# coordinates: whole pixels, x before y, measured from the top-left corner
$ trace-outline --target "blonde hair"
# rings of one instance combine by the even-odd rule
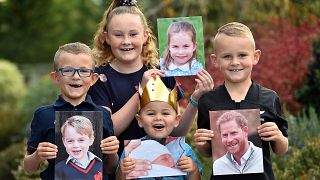
[[[92,66],[94,69],[95,65],[95,61],[94,56],[90,47],[83,43],[79,42],[73,42],[75,43],[70,43],[60,46],[56,52],[54,58],[54,70],[56,70],[58,69],[58,65],[59,59],[62,53],[67,53],[76,54],[85,54],[91,57],[93,62]]]
[[[61,131],[62,137],[64,137],[65,131],[65,130],[67,126],[72,127],[76,130],[76,132],[82,135],[88,135],[89,139],[94,138],[94,134],[93,127],[91,121],[87,118],[83,116],[76,115],[67,119],[65,123],[61,126]]]
[[[241,23],[237,22],[230,22],[232,23],[228,23],[222,26],[217,30],[217,34],[215,36],[213,40],[213,45],[215,50],[215,46],[217,42],[218,37],[222,34],[224,34],[228,36],[235,37],[245,37],[249,39],[252,43],[254,50],[255,48],[255,41],[251,31],[247,26]]]
[[[97,60],[97,65],[99,66],[103,65],[108,64],[113,61],[115,57],[112,52],[110,45],[106,41],[104,36],[104,32],[108,31],[108,24],[114,16],[122,14],[130,14],[139,16],[144,26],[145,30],[148,35],[147,41],[145,43],[142,50],[141,55],[144,64],[157,66],[159,62],[157,49],[156,44],[156,39],[151,30],[144,15],[136,3],[131,2],[131,6],[124,6],[120,4],[120,1],[114,0],[110,5],[108,9],[104,13],[103,18],[99,25],[99,27],[95,34],[94,39],[93,46],[93,50]]]
[[[173,59],[170,54],[169,45],[170,47],[170,40],[172,35],[181,32],[190,32],[190,35],[194,44],[196,44],[196,31],[192,23],[185,21],[178,21],[180,22],[175,22],[171,23],[167,31],[167,46],[164,53],[163,58],[163,64],[166,69],[168,69],[170,64],[173,60]],[[192,56],[190,59],[192,59],[196,58],[196,51],[194,51]],[[191,62],[190,60],[188,62],[189,64],[189,68],[191,68]]]

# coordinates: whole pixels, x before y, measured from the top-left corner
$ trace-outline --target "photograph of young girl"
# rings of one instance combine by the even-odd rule
[[[165,71],[165,76],[188,76],[195,75],[199,71],[204,68],[205,64],[204,55],[203,38],[203,34],[202,17],[198,16],[193,17],[167,18],[157,19],[158,27],[159,50],[161,55],[160,62],[160,69]]]
[[[58,152],[56,160],[55,169],[55,180],[70,179],[97,179],[102,178],[102,155],[101,148],[99,148],[99,144],[102,139],[102,112],[67,112],[57,111],[56,114],[56,127],[55,129],[56,133],[55,137],[58,148]]]

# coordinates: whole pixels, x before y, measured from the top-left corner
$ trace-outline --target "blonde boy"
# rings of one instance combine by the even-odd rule
[[[251,80],[251,74],[253,66],[257,64],[261,55],[261,51],[256,49],[253,36],[249,28],[242,23],[232,22],[220,27],[213,41],[214,53],[210,57],[224,76],[224,84],[207,93],[200,98],[198,108],[198,129],[195,134],[195,144],[200,153],[204,156],[211,156],[211,140],[216,132],[210,131],[210,122],[209,111],[222,110],[249,109],[253,109],[260,108],[261,119],[265,122],[257,128],[260,137],[261,137],[263,149],[264,173],[249,174],[241,175],[231,175],[236,177],[240,176],[245,178],[256,179],[274,179],[270,157],[270,152],[269,145],[271,145],[273,152],[280,156],[288,150],[287,129],[287,122],[281,116],[281,109],[278,95],[272,90],[265,88]]]

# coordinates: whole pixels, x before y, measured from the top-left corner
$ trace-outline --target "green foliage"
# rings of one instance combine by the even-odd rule
[[[310,107],[310,108],[302,110],[300,114],[297,116],[298,117],[287,114],[286,120],[288,121],[289,130],[288,128],[289,141],[289,145],[293,147],[302,148],[306,145],[304,144],[305,138],[309,138],[313,137],[320,136],[320,130],[319,132],[320,126],[320,118],[316,113],[314,108]]]
[[[15,179],[20,180],[40,180],[40,172],[41,172],[47,167],[48,163],[47,161],[41,164],[39,170],[34,173],[35,174],[30,175],[25,172],[23,168],[23,160],[24,156],[20,156],[16,158],[19,163],[18,162],[18,166],[11,167],[11,172]],[[25,146],[26,142],[24,141],[21,146],[23,146],[19,148],[22,149],[26,149],[24,148]],[[25,153],[22,150],[21,151],[21,153]]]
[[[277,178],[277,179],[281,180],[285,180],[289,179],[294,180],[299,180],[303,179],[307,180],[313,180],[320,179],[320,142],[319,140],[320,136],[316,137],[310,138],[305,139],[305,146],[301,149],[294,147],[292,149],[290,153],[290,157],[289,159],[288,157],[285,163],[284,169],[280,169],[277,165],[278,164],[274,164],[274,171]]]
[[[320,175],[320,166],[319,162],[320,158],[320,141],[318,141],[320,134],[319,130],[320,128],[320,118],[316,113],[314,108],[309,108],[304,110],[296,117],[286,113],[286,119],[288,122],[289,130],[288,128],[289,150],[285,156],[281,157],[276,156],[272,153],[273,167],[276,178],[281,180],[292,179],[319,179]]]
[[[7,0],[0,3],[0,56],[11,60],[15,62],[23,63],[48,62],[52,60],[55,52],[59,45],[75,41],[79,41],[90,44],[98,23],[101,17],[102,13],[97,5],[92,1],[86,1],[70,0],[66,2],[62,0],[48,0],[44,1],[24,0]]]
[[[2,151],[0,151],[0,179],[13,180],[15,179],[12,173],[12,170],[17,169],[20,163],[20,160],[22,160],[24,156],[24,146],[25,142],[21,142],[19,143],[13,144],[8,147]]]
[[[297,95],[296,93],[297,98],[302,105],[307,106],[311,106],[315,107],[316,111],[320,116],[320,98],[319,94],[320,90],[320,37],[319,37],[313,41],[313,54],[314,60],[310,62],[309,69],[306,80],[303,87],[297,91]]]
[[[0,59],[0,118],[0,138],[2,143],[0,145],[0,150],[7,146],[14,140],[14,136],[19,132],[21,128],[19,118],[20,118],[19,113],[19,104],[21,99],[25,93],[25,85],[23,79],[23,77],[17,68],[15,64]]]
[[[38,83],[35,83],[31,85],[28,89],[27,93],[23,100],[21,111],[21,112],[23,116],[22,120],[22,124],[25,126],[27,123],[31,122],[33,115],[34,111],[41,106],[54,103],[54,102],[57,97],[59,93],[59,91],[58,86],[52,83],[51,80],[48,75],[46,75],[40,79]]]

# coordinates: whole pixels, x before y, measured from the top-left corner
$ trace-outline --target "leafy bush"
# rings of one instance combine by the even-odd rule
[[[16,65],[0,58],[0,118],[1,116],[0,123],[0,138],[2,143],[0,145],[0,150],[8,146],[12,142],[14,141],[15,135],[19,132],[21,128],[20,123],[20,118],[19,107],[20,99],[24,96],[25,92],[25,85],[23,79],[23,77],[19,71]]]
[[[305,82],[303,87],[297,91],[297,95],[296,93],[297,98],[302,105],[315,107],[315,108],[319,116],[320,114],[320,98],[319,94],[320,90],[320,37],[319,37],[313,41],[313,54],[314,60],[310,62],[309,67],[309,71],[307,75],[307,78]]]
[[[19,166],[20,162],[20,160],[22,160],[24,156],[24,142],[19,143],[13,144],[8,147],[2,151],[0,153],[0,179],[12,180],[15,179],[11,171],[15,169]]]
[[[320,175],[320,166],[319,162],[320,154],[320,141],[318,141],[320,134],[319,130],[320,128],[320,118],[316,113],[314,108],[309,108],[302,111],[302,113],[297,116],[286,114],[286,119],[287,119],[289,128],[288,133],[289,145],[289,149],[286,155],[282,157],[279,157],[273,154],[272,153],[273,167],[276,178],[281,180],[282,179],[319,179]]]
[[[21,111],[21,112],[23,116],[22,120],[22,124],[25,126],[29,123],[31,122],[33,115],[34,111],[42,105],[51,104],[54,102],[57,97],[59,93],[58,87],[54,84],[53,84],[50,79],[47,75],[43,77],[37,83],[31,84],[29,88],[28,89],[27,93],[23,100]],[[24,134],[25,136],[28,131],[25,131]],[[29,129],[29,125],[28,128],[26,129]]]
[[[297,180],[304,179],[313,180],[320,179],[320,164],[319,166],[320,158],[320,142],[319,140],[320,136],[317,137],[309,138],[305,140],[305,146],[301,149],[294,147],[292,149],[290,153],[290,158],[287,158],[286,162],[285,167],[284,169],[280,169],[277,165],[278,164],[273,164],[274,166],[274,171],[277,178],[277,179],[282,180],[288,180],[286,179]]]

